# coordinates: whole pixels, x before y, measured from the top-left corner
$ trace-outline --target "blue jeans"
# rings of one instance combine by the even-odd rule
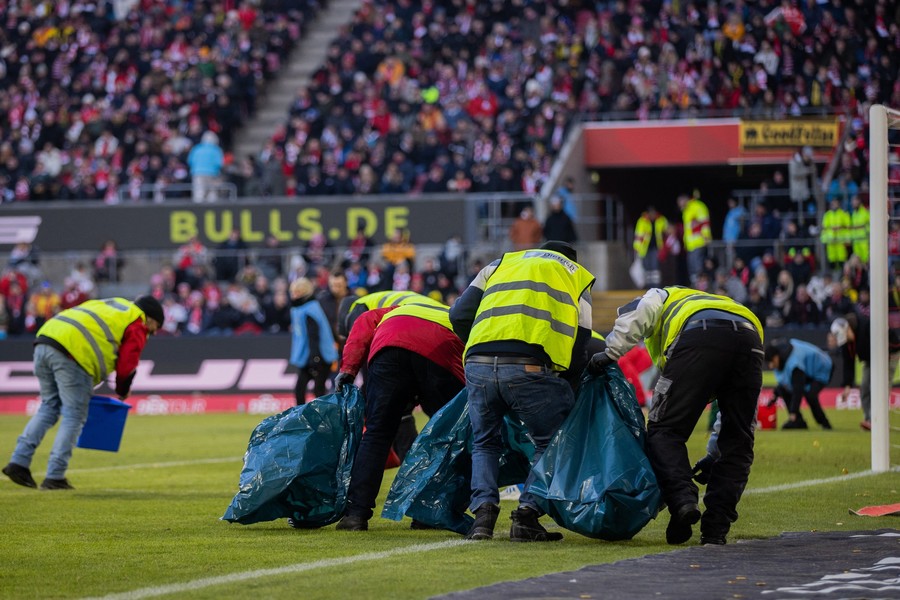
[[[55,348],[45,344],[37,344],[34,351],[34,371],[40,386],[41,404],[19,437],[10,462],[30,468],[33,456],[48,430],[55,425],[62,414],[62,420],[49,456],[46,477],[52,479],[64,478],[74,447],[87,419],[89,404],[93,389],[92,377],[73,360]]]
[[[465,367],[470,417],[474,439],[472,461],[471,497],[470,510],[474,511],[484,503],[499,505],[498,479],[502,446],[501,429],[504,415],[512,411],[524,423],[535,445],[534,463],[540,458],[552,438],[574,406],[574,393],[569,383],[547,368],[523,365],[467,363]],[[519,504],[541,512],[529,490],[534,477],[529,473]]]

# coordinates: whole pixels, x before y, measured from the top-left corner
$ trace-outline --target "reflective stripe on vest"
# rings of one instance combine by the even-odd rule
[[[114,370],[121,342],[125,329],[136,320],[142,318],[144,314],[139,308],[123,298],[114,298],[105,300],[91,300],[70,309],[65,310],[46,322],[36,334],[53,339],[66,349],[76,362],[91,375],[95,383],[103,381]]]
[[[398,316],[411,316],[438,324],[453,332],[452,325],[449,318],[449,308],[445,305],[435,305],[420,303],[407,303],[389,312],[383,317],[378,326],[380,327],[384,322],[391,318]]]
[[[358,305],[364,305],[368,310],[379,308],[394,306],[401,306],[407,303],[412,302],[431,305],[442,306],[441,303],[429,297],[415,292],[403,291],[384,291],[380,292],[376,292],[363,296],[351,304],[350,311]]]
[[[579,320],[579,301],[582,293],[592,285],[594,278],[587,270],[558,253],[544,250],[526,250],[505,255],[489,279],[474,319],[466,350],[476,345],[494,341],[513,340],[541,346],[552,362],[554,370],[564,370],[569,367]]]
[[[700,311],[710,309],[728,312],[745,319],[754,325],[760,336],[763,340],[763,329],[758,319],[749,309],[727,297],[698,291],[693,289],[677,287],[665,287],[668,297],[663,306],[662,312],[657,320],[652,333],[646,340],[646,347],[657,366],[662,370],[667,359],[666,352],[677,338],[685,324],[692,315]]]

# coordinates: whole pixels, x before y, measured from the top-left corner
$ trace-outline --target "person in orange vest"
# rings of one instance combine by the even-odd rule
[[[635,226],[633,248],[637,256],[641,259],[646,275],[646,284],[651,287],[659,286],[661,278],[659,256],[659,250],[664,247],[666,231],[668,226],[668,220],[658,212],[654,206],[650,205],[641,215],[638,219]]]
[[[699,199],[700,193],[695,189],[692,197],[685,194],[680,195],[677,200],[679,208],[682,212],[684,231],[683,236],[685,249],[687,253],[687,261],[688,273],[692,284],[696,283],[697,278],[703,269],[703,265],[706,254],[706,248],[712,239],[708,207]]]

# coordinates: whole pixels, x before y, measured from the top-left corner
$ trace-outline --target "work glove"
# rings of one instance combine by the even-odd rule
[[[124,378],[116,377],[115,391],[120,400],[124,400],[129,395],[131,386],[136,373],[136,371]]]
[[[604,351],[594,354],[589,360],[587,366],[588,373],[595,376],[604,372],[608,366],[616,362]]]
[[[355,375],[345,372],[340,372],[336,377],[334,381],[336,391],[341,395],[344,391],[345,386],[352,385],[355,379]]]
[[[709,482],[712,468],[717,459],[708,454],[702,458],[694,465],[692,473],[693,473],[693,479],[699,483],[705,485]]]

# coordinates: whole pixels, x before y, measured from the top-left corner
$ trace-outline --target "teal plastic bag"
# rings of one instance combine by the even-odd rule
[[[467,513],[471,492],[471,455],[473,435],[468,411],[467,394],[464,388],[456,397],[434,414],[417,438],[405,458],[392,484],[382,512],[383,518],[399,521],[405,516],[428,525],[462,534],[467,533],[474,519]],[[503,427],[504,451],[501,457],[500,486],[524,482],[529,471],[535,448],[521,422],[507,418]]]
[[[617,366],[611,366],[601,376],[583,376],[575,406],[533,469],[535,479],[530,489],[540,507],[560,526],[589,537],[612,541],[630,539],[658,514],[661,503],[661,497],[656,478],[644,449],[646,435],[643,416],[633,391]]]
[[[243,464],[238,491],[221,520],[246,524],[292,517],[296,526],[313,528],[325,526],[338,520],[344,512],[353,460],[359,445],[364,423],[364,402],[357,387],[347,385],[343,394],[330,394],[265,419],[252,432]]]

